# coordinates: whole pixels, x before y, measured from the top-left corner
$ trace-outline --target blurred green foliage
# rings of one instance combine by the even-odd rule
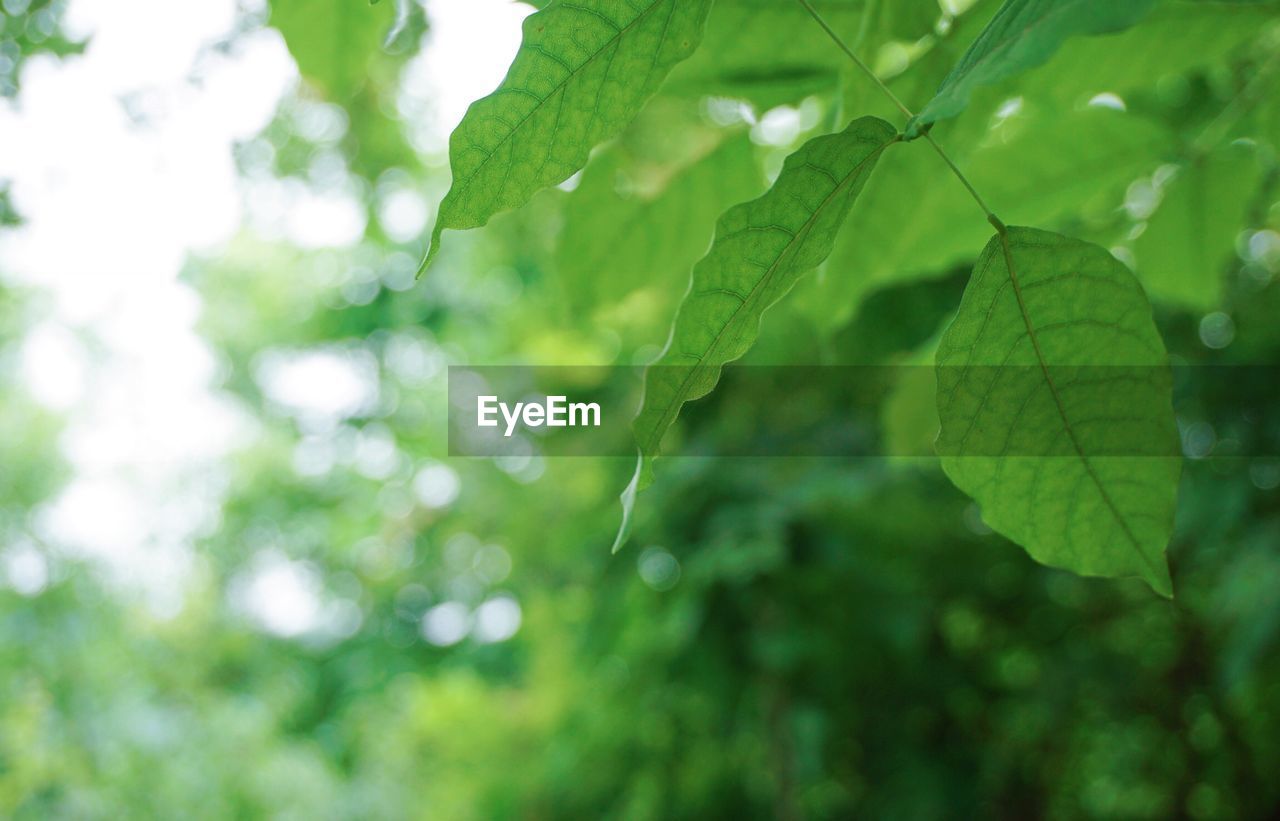
[[[67,5],[67,0],[6,0],[0,7],[0,97],[13,97],[17,90],[17,78],[25,60],[36,54],[63,56],[79,52],[84,45],[66,38],[58,25]]]
[[[0,815],[18,818],[837,818],[1269,818],[1280,806],[1280,460],[1259,457],[1188,459],[1169,556],[1177,599],[1159,600],[1139,582],[1087,580],[1041,566],[992,532],[931,459],[668,459],[624,553],[607,553],[629,459],[447,459],[443,366],[448,363],[645,363],[666,338],[680,285],[708,236],[688,224],[728,200],[753,196],[793,147],[880,105],[795,13],[767,8],[789,23],[746,25],[763,3],[719,0],[706,39],[742,38],[722,66],[705,50],[678,69],[645,115],[591,160],[576,192],[552,188],[478,232],[452,235],[431,275],[413,284],[421,244],[393,240],[376,217],[356,247],[311,251],[246,231],[227,247],[191,261],[184,276],[203,298],[202,331],[226,363],[223,388],[250,413],[256,436],[224,465],[227,497],[199,548],[181,610],[158,616],[87,564],[32,540],[31,517],[66,478],[58,453],[59,420],[24,396],[17,359],[35,294],[0,291],[0,556]],[[1005,87],[976,93],[967,112],[933,131],[1016,215],[1124,250],[1133,245],[1182,153],[1274,57],[1274,4],[1168,3],[1124,35],[1072,41],[1051,62]],[[988,231],[935,157],[912,151],[909,185],[869,184],[863,198],[912,234],[833,259],[769,314],[747,363],[917,362],[931,351]],[[340,106],[349,128],[335,141],[372,216],[396,186],[442,192],[444,170],[416,155],[392,103],[402,67],[426,28],[415,4],[402,52],[383,50],[391,4],[338,3],[355,22],[338,41],[312,31],[338,14],[278,0],[271,9],[306,82],[244,154],[269,144],[278,177],[300,177],[322,145],[295,126],[309,105]],[[1153,297],[1166,346],[1179,363],[1270,366],[1280,362],[1280,246],[1273,81],[1224,138],[1255,154],[1256,175],[1211,305]],[[995,4],[982,1],[956,19],[929,1],[849,3],[818,3],[914,106],[923,104]],[[256,375],[272,357],[313,351],[356,359],[376,375],[376,400],[326,428],[273,402]],[[235,597],[267,555],[300,564],[341,616],[330,630],[282,637],[245,616]],[[1180,427],[1220,419],[1223,453],[1278,452],[1280,384],[1261,415],[1244,411],[1243,386],[1225,385],[1178,400]],[[427,641],[423,616],[448,603],[470,612],[504,596],[519,602],[520,629],[506,640]],[[726,389],[696,404],[671,439],[710,444],[740,437],[734,410],[753,398]],[[12,556],[32,549],[48,557],[48,585],[23,592],[14,581]],[[624,209],[639,236],[620,239],[616,265],[595,242]],[[565,242],[602,257],[591,272],[564,262]],[[1081,105],[1102,91],[1120,95],[1125,111]],[[690,94],[694,77],[715,77],[720,98]],[[721,167],[742,169],[721,191],[705,177]],[[882,239],[889,229],[857,218],[849,224]],[[44,48],[9,32],[0,47]],[[575,193],[615,202],[585,210]]]

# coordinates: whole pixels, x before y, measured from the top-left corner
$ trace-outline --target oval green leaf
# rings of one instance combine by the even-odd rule
[[[1167,357],[1143,289],[1127,268],[1101,247],[1046,231],[1012,227],[995,235],[983,250],[954,321],[943,335],[936,358],[940,431],[937,447],[945,471],[954,484],[976,500],[988,525],[1025,548],[1036,561],[1084,575],[1140,577],[1162,596],[1173,594],[1163,551],[1171,535],[1180,466]]]

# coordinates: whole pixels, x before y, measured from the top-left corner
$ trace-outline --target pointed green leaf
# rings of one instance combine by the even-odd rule
[[[980,256],[956,317],[943,336],[937,353],[939,434],[937,447],[947,476],[980,505],[984,520],[995,530],[1023,546],[1036,561],[1085,575],[1141,577],[1161,595],[1172,595],[1164,551],[1171,534],[1180,467],[1167,358],[1143,290],[1131,273],[1104,248],[1046,231],[1012,227],[992,238]]]
[[[1145,230],[1134,243],[1134,252],[1140,277],[1154,298],[1195,310],[1208,311],[1218,306],[1225,263],[1233,256],[1236,236],[1244,229],[1249,204],[1260,180],[1259,171],[1252,149],[1246,146],[1229,146],[1194,158],[1180,168],[1166,186],[1159,206],[1149,219]]]
[[[972,92],[979,87],[989,85],[1046,62],[1070,36],[1115,32],[1131,26],[1148,12],[1155,0],[1007,0],[945,79],[935,96],[908,124],[907,135],[913,137],[929,124],[955,115],[964,109]]]
[[[645,396],[634,427],[641,454],[647,460],[657,455],[660,442],[686,402],[708,394],[717,382],[722,365],[741,357],[755,341],[763,312],[783,297],[801,275],[821,263],[830,252],[835,234],[885,147],[896,140],[895,130],[885,121],[869,117],[854,120],[843,132],[814,138],[788,157],[774,185],[761,198],[733,207],[719,219],[711,251],[694,267],[690,290],[680,308],[666,350],[646,375]]]
[[[618,134],[655,92],[673,66],[693,53],[700,39],[711,0],[579,0],[554,3],[524,20],[522,44],[502,84],[492,94],[473,103],[450,139],[451,188],[441,204],[424,268],[438,250],[442,230],[479,227],[496,213],[523,205],[537,190],[560,183],[584,166],[593,147]]]
[[[742,356],[755,341],[763,313],[787,293],[803,273],[819,265],[829,255],[836,232],[885,148],[899,139],[893,127],[879,118],[865,117],[853,121],[843,132],[815,137],[787,158],[773,186],[763,196],[729,209],[718,221],[711,249],[694,267],[690,287],[679,310],[665,351],[647,371],[641,407],[633,426],[639,450],[635,472],[621,496],[623,518],[612,549],[616,552],[629,536],[637,493],[652,482],[651,465],[663,438],[686,402],[705,396],[714,388],[723,365]]]

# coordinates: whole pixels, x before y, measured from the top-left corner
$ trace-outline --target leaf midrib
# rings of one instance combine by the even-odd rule
[[[709,366],[704,363],[715,351],[729,329],[748,306],[753,305],[761,290],[776,274],[785,258],[796,250],[808,235],[819,216],[837,195],[889,146],[900,138],[896,135],[892,140],[885,142],[861,160],[819,204],[795,235],[787,243],[770,266],[752,287],[747,296],[723,325],[707,348],[682,382],[671,400],[664,408],[658,424],[642,448],[642,453],[653,453],[668,427],[673,424],[681,406],[685,403],[688,390],[693,379],[707,368],[724,366],[723,365]]]
[[[1000,226],[998,233],[1008,273],[1018,307],[1039,365],[1069,439],[1087,474],[1110,512],[1120,526],[1135,552],[1152,573],[1158,577],[1162,573],[1142,550],[1139,542],[1095,471],[1089,458],[1079,441],[1068,416],[1057,386],[1052,377],[1024,299],[1015,266],[1008,236],[1008,229]]]
[[[585,61],[554,86],[542,100],[527,114],[514,124],[486,155],[472,173],[467,176],[459,188],[468,187],[500,150],[527,121],[541,111],[550,99],[564,90],[565,86],[589,66],[616,42],[637,25],[653,10],[669,0],[653,0],[648,7],[642,11],[627,25],[619,28],[617,32],[604,43]],[[584,10],[579,6],[560,6],[567,9]],[[503,90],[501,86],[492,93],[498,93]],[[680,0],[670,0],[674,4]]]

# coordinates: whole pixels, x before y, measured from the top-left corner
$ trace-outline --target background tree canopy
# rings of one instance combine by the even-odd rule
[[[1280,810],[1280,332],[1280,7],[1272,2],[1044,0],[550,0],[198,0],[0,0],[0,776],[0,813],[7,817],[596,818],[774,817],[1263,818]],[[548,457],[538,445],[498,459],[447,455],[448,365],[647,365],[656,361],[634,429],[640,457]],[[767,445],[751,420],[760,385],[731,378],[742,365],[887,366],[884,384],[850,386],[875,412],[857,430],[878,457],[680,457]],[[813,421],[849,425],[844,391],[801,390]],[[1117,392],[1056,368],[1139,367],[1139,385]],[[1007,365],[1029,382],[985,382]],[[624,487],[629,524],[613,554]],[[843,51],[862,59],[905,113]]]

